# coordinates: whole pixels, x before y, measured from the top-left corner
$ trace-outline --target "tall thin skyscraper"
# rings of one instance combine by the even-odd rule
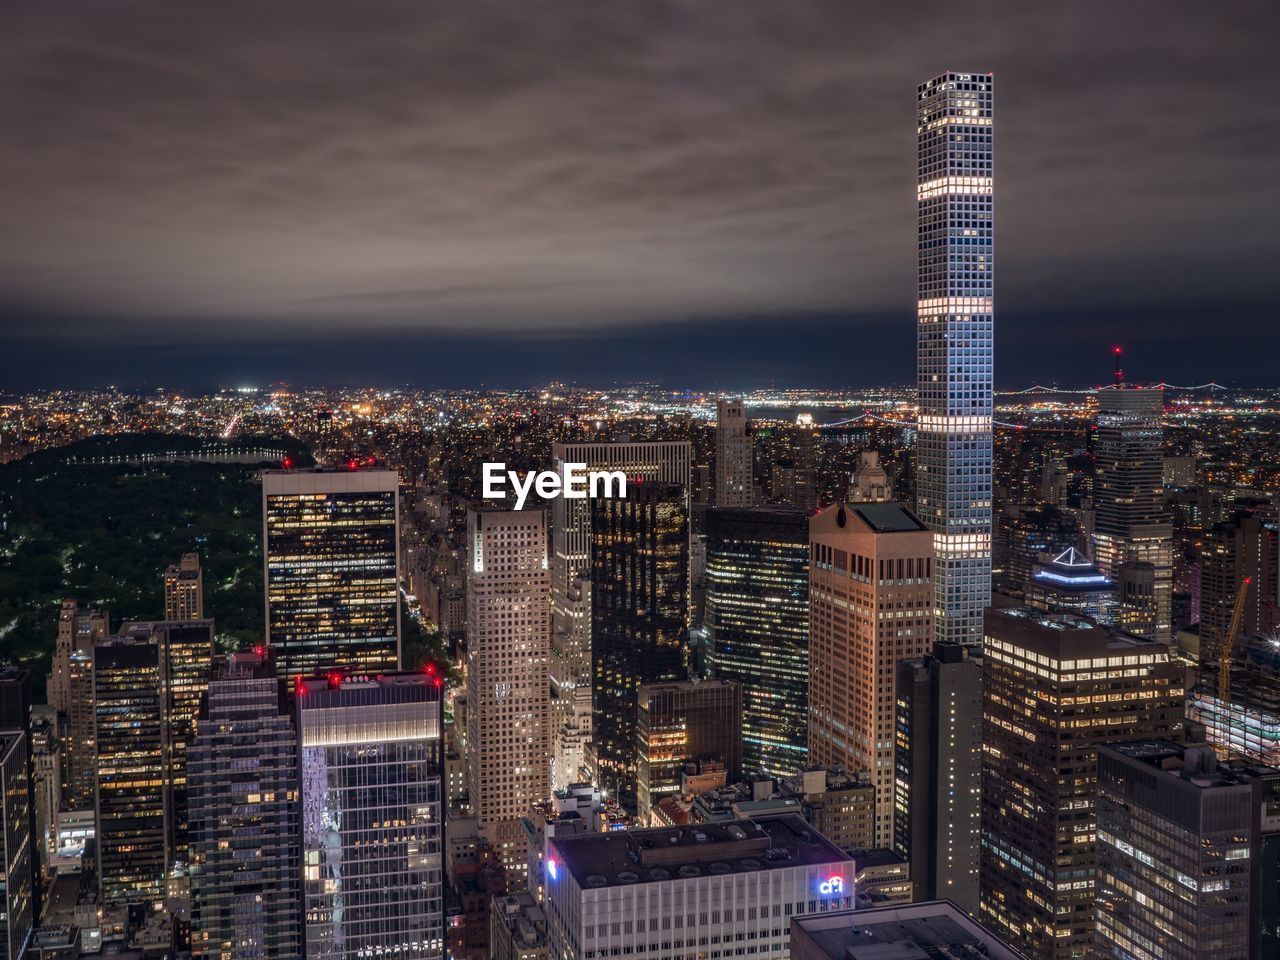
[[[981,638],[983,611],[990,601],[992,520],[993,208],[993,77],[989,74],[948,72],[918,87],[918,429],[916,442],[917,514],[935,537],[936,640],[977,644]]]
[[[400,616],[398,586],[398,477],[394,470],[267,472],[263,477],[264,558],[266,593],[266,635],[282,677],[292,677],[340,667],[371,674],[400,668]]]
[[[1094,495],[1096,513],[1094,538],[1096,559],[1102,572],[1117,581],[1120,593],[1118,623],[1125,631],[1167,643],[1172,641],[1173,534],[1171,521],[1163,501],[1163,475],[1162,432],[1163,391],[1158,388],[1117,387],[1098,392],[1098,422]]]
[[[82,610],[76,600],[68,599],[63,601],[60,609],[51,676],[48,689],[48,702],[66,716],[69,712],[72,701],[70,690],[70,661],[74,653],[91,654],[94,644],[107,637],[109,630],[108,611]]]
[[[707,595],[705,621],[709,636],[709,665],[714,677],[737,682],[742,688],[744,770],[778,776],[794,775],[805,765],[808,714],[809,624],[809,517],[801,510],[763,506],[743,509],[715,508],[707,512],[706,527],[707,560],[706,567]]]
[[[0,920],[0,956],[7,958],[25,957],[34,922],[35,900],[33,861],[37,858],[30,814],[31,797],[28,758],[27,737],[23,730],[4,730],[0,735],[0,878],[0,906],[4,907]]]
[[[903,505],[892,503],[834,504],[810,519],[809,763],[827,767],[840,763],[847,772],[870,771],[876,791],[876,847],[891,847],[894,829],[895,666],[899,660],[923,656],[929,650],[933,626],[933,535]]]
[[[522,821],[532,807],[550,799],[550,691],[548,681],[550,646],[550,579],[546,514],[543,509],[471,509],[468,514],[467,740],[470,797],[482,836],[493,846],[510,875],[527,871],[527,843]]]
[[[553,635],[551,667],[554,727],[552,742],[553,785],[560,790],[582,777],[583,768],[588,766],[588,745],[592,732],[592,649],[590,609],[591,549],[591,516],[589,500],[559,497],[552,501],[550,562],[552,578],[552,625]],[[589,470],[622,470],[631,484],[657,482],[678,484],[685,492],[685,504],[688,508],[692,451],[689,441],[655,441],[651,442],[553,443],[552,456],[556,470],[570,463],[584,463]]]
[[[165,619],[171,621],[204,619],[203,578],[199,554],[192,552],[183,555],[180,562],[166,568],[163,578],[165,594]]]
[[[296,679],[295,693],[299,745],[302,828],[303,910],[305,956],[352,960],[374,957],[395,957],[404,960],[435,960],[444,956],[442,684],[439,677],[423,673],[388,673],[375,678],[347,677],[333,671],[325,677]]]
[[[637,732],[638,691],[641,684],[686,679],[689,581],[689,515],[685,503],[685,490],[675,484],[645,483],[629,485],[627,498],[591,499],[594,714],[593,743],[598,785],[608,790],[632,814],[637,810]]]
[[[290,960],[301,955],[301,873],[297,826],[299,816],[297,746],[293,723],[273,668],[255,654],[236,654],[222,675],[211,682],[197,733],[187,753],[191,864],[192,955],[225,960],[254,957],[263,960]]]
[[[716,450],[716,490],[715,505],[722,507],[746,507],[753,503],[753,467],[752,444],[743,401],[722,398],[717,401]]]

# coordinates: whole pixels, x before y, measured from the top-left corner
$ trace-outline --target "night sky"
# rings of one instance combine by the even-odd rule
[[[1106,380],[1112,342],[1124,342],[1135,379],[1280,384],[1280,75],[1276,70],[1280,9],[1274,4],[1131,0],[929,4],[802,0],[358,2],[58,3],[18,0],[0,8],[0,388],[119,384],[203,387],[286,380],[301,384],[527,385],[559,379],[591,385],[632,378],[723,389],[769,384],[843,387],[911,381],[914,369],[915,85],[948,69],[996,73],[997,385]]]

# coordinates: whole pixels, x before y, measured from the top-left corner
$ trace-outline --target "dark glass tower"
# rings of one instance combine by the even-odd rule
[[[0,957],[19,958],[25,956],[34,921],[34,877],[32,863],[36,857],[31,829],[30,802],[30,784],[27,737],[21,730],[6,730],[0,734],[0,814],[3,818],[0,855],[0,868],[3,915],[0,919]]]
[[[746,771],[782,776],[796,773],[805,763],[807,752],[808,677],[808,516],[800,510],[772,507],[713,509],[707,513],[706,618],[710,644],[709,665],[715,677],[738,682],[743,690],[743,761]]]
[[[263,477],[264,554],[266,593],[266,634],[282,677],[292,677],[340,667],[371,673],[398,669],[400,660],[400,623],[398,585],[398,480],[395,470],[270,472]]]
[[[675,483],[630,483],[627,498],[591,500],[592,648],[594,687],[594,751],[599,785],[608,790],[631,813],[637,810],[637,697],[640,684],[687,678],[686,648],[688,617],[689,525],[684,489]]]

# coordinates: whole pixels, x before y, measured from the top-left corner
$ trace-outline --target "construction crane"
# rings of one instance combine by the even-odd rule
[[[1218,706],[1219,714],[1223,719],[1223,734],[1217,749],[1219,753],[1224,759],[1228,756],[1230,741],[1230,724],[1231,706],[1230,702],[1231,668],[1235,646],[1241,627],[1249,587],[1252,582],[1252,577],[1244,577],[1237,592],[1228,629],[1224,635],[1219,632],[1218,638],[1219,644]]]

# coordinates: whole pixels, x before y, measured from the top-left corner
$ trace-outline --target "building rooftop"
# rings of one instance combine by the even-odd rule
[[[846,508],[858,514],[864,522],[876,532],[906,532],[921,531],[926,529],[919,519],[903,504],[886,502],[884,503],[866,503],[848,504]]]
[[[1280,769],[1241,760],[1219,761],[1214,750],[1207,745],[1188,745],[1162,739],[1108,744],[1104,748],[1131,760],[1157,768],[1185,782],[1201,788],[1234,786],[1262,778],[1280,778]]]
[[[553,882],[559,869],[567,870],[581,888],[598,888],[733,873],[739,873],[849,861],[848,855],[815,831],[799,814],[783,814],[756,819],[596,834],[550,839],[555,852],[548,857],[548,871]]]
[[[951,901],[934,901],[906,905],[843,911],[796,918],[791,921],[791,942],[793,955],[830,958],[834,960],[1002,960],[1024,960],[1022,956],[967,915]]]

